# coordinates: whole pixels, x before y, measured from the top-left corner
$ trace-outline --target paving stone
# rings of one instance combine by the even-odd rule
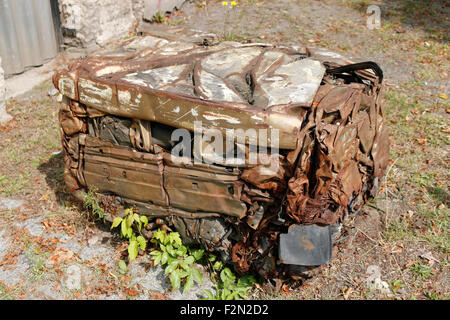
[[[160,266],[146,269],[150,260],[150,256],[144,256],[142,257],[138,257],[135,261],[128,265],[128,275],[132,275],[131,285],[139,284],[147,293],[139,295],[139,299],[147,300],[151,298],[147,294],[153,292],[162,293],[169,293],[169,299],[178,300],[197,300],[205,296],[204,290],[208,289],[214,292],[214,285],[206,272],[202,272],[203,278],[203,284],[199,284],[195,283],[193,287],[185,294],[182,293],[183,287],[171,293],[172,287],[169,278],[164,273],[164,269]]]
[[[11,210],[16,209],[23,205],[24,203],[24,201],[5,198],[0,197],[0,210]]]
[[[56,233],[49,233],[44,235],[44,238],[56,238],[62,241],[65,241],[74,240],[74,238],[68,235],[64,232],[58,232]]]
[[[55,284],[53,283],[50,283],[39,286],[36,290],[36,294],[41,298],[39,299],[50,300],[60,300],[64,299],[64,294],[62,291],[58,290],[55,289]]]
[[[28,231],[30,235],[38,237],[42,236],[44,232],[44,228],[42,224],[40,223],[43,221],[43,217],[38,217],[36,218],[32,218],[27,220],[23,222],[18,222],[14,223],[14,226],[21,228],[23,228]]]
[[[99,260],[108,265],[112,265],[114,262],[114,248],[105,246],[94,245],[90,246],[85,246],[81,251],[78,256],[84,261],[89,261],[95,258],[99,259]]]
[[[60,247],[70,250],[76,254],[77,254],[81,251],[82,247],[82,245],[78,240],[74,238],[70,238],[67,242],[60,243],[59,246]]]
[[[10,242],[8,238],[7,239],[6,231],[4,230],[0,230],[0,260],[2,259],[5,254],[9,251],[10,247]]]
[[[132,285],[138,284],[144,289],[151,292],[165,293],[166,291],[170,290],[170,284],[167,277],[164,274],[164,270],[159,266],[152,268],[148,268],[146,272],[145,268],[149,265],[145,263],[136,263],[128,266],[128,273],[133,277],[131,281]]]
[[[0,269],[0,281],[2,281],[7,285],[15,285],[26,276],[28,271],[33,265],[31,261],[25,254],[18,255],[18,260],[15,265],[1,266]]]

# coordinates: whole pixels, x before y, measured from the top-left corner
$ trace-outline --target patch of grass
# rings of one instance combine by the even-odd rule
[[[450,211],[447,206],[443,205],[432,209],[428,209],[428,205],[422,204],[418,206],[419,215],[426,223],[426,229],[423,235],[421,233],[421,237],[437,249],[445,254],[450,253],[449,221],[450,219]]]
[[[2,283],[0,283],[0,301],[3,300],[15,300],[19,299],[22,294],[23,296],[24,291],[24,287],[20,285],[16,285],[8,286]]]
[[[404,280],[397,279],[399,280],[393,280],[389,282],[391,291],[395,294],[401,293],[400,292],[400,291],[405,285],[403,281]]]
[[[431,66],[424,64],[422,64],[420,69],[418,69],[415,73],[415,77],[422,80],[428,81],[432,80],[440,78],[439,77],[439,75],[437,71]]]
[[[4,284],[0,283],[0,300],[6,300],[5,297],[6,299],[7,290],[6,286]]]
[[[165,13],[161,11],[157,11],[153,16],[151,20],[151,22],[155,23],[159,23],[163,24],[166,23],[166,17]]]
[[[246,39],[247,38],[243,35],[235,33],[231,31],[226,31],[228,32],[224,32],[221,39],[224,41],[242,41]]]
[[[411,221],[410,221],[396,217],[390,220],[387,225],[383,233],[386,240],[391,241],[399,241],[414,238],[415,234],[411,227]]]
[[[419,186],[424,187],[434,184],[437,174],[436,172],[432,171],[426,171],[422,172],[418,172],[414,174],[410,177],[411,183],[416,184]]]
[[[442,295],[435,291],[425,291],[424,290],[423,295],[430,300],[449,300],[450,298],[450,297]]]
[[[96,195],[97,189],[95,188],[90,188],[87,193],[84,200],[84,205],[89,211],[89,212],[93,214],[91,215],[97,219],[104,219],[105,215],[105,214],[104,210],[100,207],[99,202],[99,200],[97,194]]]
[[[387,115],[392,116],[394,112],[396,116],[400,116],[402,119],[405,118],[408,113],[413,109],[417,107],[417,104],[412,100],[410,96],[406,94],[402,91],[396,89],[392,89],[385,93],[386,107]]]
[[[16,177],[0,176],[0,195],[7,196],[7,197],[13,195],[17,194],[25,188],[29,183],[29,174],[27,173],[23,173]]]
[[[32,263],[31,271],[30,272],[31,276],[34,281],[39,281],[45,273],[46,271],[45,265],[47,260],[45,254],[41,253],[39,249],[37,248],[36,248],[32,243],[26,252],[27,257],[29,258]]]
[[[426,279],[431,277],[432,273],[432,269],[430,266],[417,262],[408,269],[411,271],[412,271],[415,278],[421,280]]]
[[[396,161],[387,179],[391,196],[403,201],[412,207],[412,216],[405,215],[405,212],[395,212],[388,217],[384,232],[385,239],[389,241],[410,240],[414,242],[424,241],[431,247],[443,253],[449,253],[450,241],[448,233],[448,222],[450,214],[448,208],[448,165],[442,155],[442,149],[448,145],[448,136],[441,133],[448,126],[446,119],[439,111],[434,104],[435,102],[427,97],[421,89],[423,83],[419,81],[411,81],[400,89],[389,89],[385,96],[391,139],[391,158]]]

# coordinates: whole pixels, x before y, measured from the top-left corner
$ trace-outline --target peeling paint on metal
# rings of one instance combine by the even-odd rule
[[[204,113],[203,116],[206,119],[211,121],[216,120],[223,120],[229,123],[234,124],[238,124],[241,122],[236,118],[225,115],[218,114],[216,113],[210,112],[208,113]]]

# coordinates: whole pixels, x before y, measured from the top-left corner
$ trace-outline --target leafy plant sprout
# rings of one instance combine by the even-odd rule
[[[139,252],[139,248],[144,251],[146,251],[147,241],[140,233],[143,225],[145,227],[148,223],[148,218],[145,216],[141,216],[135,213],[132,208],[124,210],[124,217],[116,217],[113,222],[111,229],[121,226],[121,236],[129,240],[128,252],[129,256],[129,260],[132,261],[136,258]],[[139,235],[136,235],[132,225],[137,225]]]
[[[165,230],[159,230],[154,233],[153,239],[150,241],[156,244],[159,250],[154,250],[150,253],[152,257],[155,266],[161,264],[161,266],[165,266],[165,274],[168,275],[172,286],[172,292],[180,287],[183,281],[184,284],[183,293],[187,292],[193,285],[194,282],[203,283],[203,278],[201,273],[198,268],[193,267],[194,262],[198,261],[203,257],[204,251],[203,249],[191,249],[184,245],[183,244],[178,232],[171,232],[167,234]]]
[[[164,268],[164,272],[169,278],[173,292],[183,286],[183,294],[190,290],[195,283],[199,284],[203,284],[203,277],[199,268],[195,266],[196,263],[209,266],[212,273],[211,279],[215,282],[215,294],[209,290],[205,290],[205,299],[224,300],[245,299],[256,281],[253,275],[244,276],[238,279],[234,273],[212,254],[205,255],[205,249],[201,248],[194,248],[184,245],[178,232],[169,232],[159,229],[153,233],[153,238],[149,241],[156,247],[150,253],[154,266],[160,266]],[[130,262],[136,259],[139,253],[139,249],[146,252],[147,246],[147,241],[141,233],[142,227],[146,227],[149,222],[146,216],[135,213],[132,207],[124,210],[123,217],[116,217],[111,226],[111,230],[120,226],[120,232],[122,237],[128,239],[129,243],[128,248],[128,259]],[[120,273],[125,274],[127,271],[127,265],[124,260],[120,260],[118,265]]]
[[[99,203],[99,199],[98,199],[96,194],[97,190],[95,187],[91,187],[93,188],[90,188],[85,196],[84,201],[84,206],[90,211],[92,215],[98,219],[103,220],[105,216],[104,210],[100,207]]]

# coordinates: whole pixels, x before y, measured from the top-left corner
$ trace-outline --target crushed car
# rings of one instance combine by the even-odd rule
[[[151,238],[151,229],[177,230],[186,243],[198,243],[219,254],[224,262],[232,264],[238,273],[257,272],[265,277],[290,276],[307,268],[327,264],[331,258],[333,245],[339,238],[346,219],[360,210],[365,203],[376,195],[388,163],[389,146],[383,99],[383,72],[374,61],[355,63],[336,53],[318,48],[291,47],[261,43],[241,43],[218,40],[211,34],[147,32],[109,46],[87,57],[76,60],[54,74],[52,81],[63,97],[59,114],[65,165],[64,179],[69,191],[82,201],[88,189],[95,188],[111,220],[126,208],[132,208],[141,215],[147,215],[150,221],[146,235]]]

